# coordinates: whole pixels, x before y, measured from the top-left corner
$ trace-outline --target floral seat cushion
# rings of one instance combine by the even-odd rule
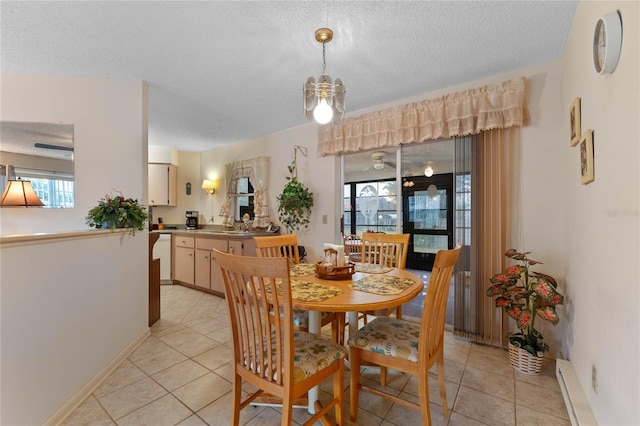
[[[341,359],[346,357],[348,353],[345,347],[324,339],[312,334],[300,331],[294,331],[294,383],[300,382]],[[276,348],[273,335],[270,347],[272,351],[272,355],[276,356]]]
[[[414,362],[418,362],[418,341],[420,326],[419,324],[409,322],[389,317],[378,317],[359,330],[355,335],[349,338],[348,345],[367,350],[408,360]]]

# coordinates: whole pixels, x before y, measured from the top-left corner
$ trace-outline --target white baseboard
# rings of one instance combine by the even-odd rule
[[[568,360],[556,359],[556,376],[559,383],[570,419],[573,426],[597,426],[597,423],[590,408],[589,403],[579,381],[572,364]]]
[[[119,354],[101,371],[95,376],[84,386],[69,400],[58,409],[44,424],[45,426],[54,425],[59,425],[87,398],[135,349],[150,335],[150,329],[148,328],[140,335]]]

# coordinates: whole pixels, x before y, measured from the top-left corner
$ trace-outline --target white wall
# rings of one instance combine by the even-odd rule
[[[0,247],[1,388],[0,403],[1,413],[0,424],[42,424],[140,335],[148,331],[148,235],[146,231],[131,237],[118,234],[68,241]],[[105,193],[117,190],[146,204],[147,192],[147,86],[142,81],[97,79],[2,73],[0,77],[1,120],[74,123],[76,201],[74,209],[42,209],[6,208],[0,210],[0,235],[44,233],[84,230],[91,232],[85,222],[86,213]]]
[[[148,330],[148,278],[144,272],[147,268],[147,232],[138,232],[134,237],[116,233],[101,237],[69,240],[12,247],[2,246],[0,253],[2,291],[1,304],[1,382],[2,392],[0,425],[41,425],[47,420],[137,338]]]
[[[147,191],[147,85],[140,80],[115,80],[2,73],[0,77],[0,116],[1,120],[28,121],[74,124],[74,143],[75,209],[1,209],[0,214],[0,235],[41,232],[51,232],[88,229],[85,218],[87,213],[105,193],[120,191],[127,197],[136,198],[146,205]]]
[[[595,181],[585,186],[580,184],[578,147],[570,148],[567,140],[569,131],[566,124],[560,144],[564,145],[561,160],[565,171],[565,203],[570,206],[565,215],[566,230],[565,237],[567,295],[569,305],[568,332],[565,336],[564,348],[575,369],[598,423],[605,425],[640,425],[640,296],[639,275],[640,209],[639,140],[640,94],[639,39],[640,11],[638,2],[611,1],[603,2],[583,2],[579,4],[563,57],[562,113],[566,123],[569,107],[575,97],[581,97],[582,131],[594,129]],[[617,9],[621,11],[623,26],[623,44],[619,64],[613,74],[600,76],[593,71],[591,48],[595,23],[598,17]],[[598,393],[591,388],[592,365],[598,369]]]

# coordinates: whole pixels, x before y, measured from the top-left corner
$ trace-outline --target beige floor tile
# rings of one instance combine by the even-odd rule
[[[99,385],[94,392],[94,395],[99,397],[105,395],[148,377],[144,372],[137,367],[130,361],[126,359]]]
[[[192,410],[196,412],[227,393],[231,391],[232,387],[230,383],[214,373],[209,373],[201,377],[174,391],[173,394],[183,403]]]
[[[463,386],[479,391],[513,402],[515,401],[515,393],[514,380],[510,377],[492,373],[485,370],[482,370],[471,367],[467,367],[464,372],[462,383]]]
[[[520,405],[561,418],[568,420],[569,418],[561,391],[557,391],[551,390],[524,382],[516,381],[516,404]]]
[[[221,345],[194,357],[193,359],[210,370],[213,371],[226,364],[233,360],[233,353],[232,349],[223,345]]]
[[[166,389],[171,392],[208,373],[209,373],[209,370],[190,359],[184,361],[168,368],[152,376],[153,379]]]
[[[200,417],[209,425],[229,425],[231,421],[232,411],[232,398],[231,393],[227,393],[223,397],[219,398],[196,413]],[[269,407],[257,406],[258,407],[249,406],[240,411],[240,425],[243,425],[252,418],[268,408]],[[241,397],[246,398],[245,393]]]
[[[497,348],[489,350],[483,349],[478,351],[474,345],[470,352],[466,366],[471,367],[510,377],[514,375],[512,367],[509,365],[507,352]]]
[[[174,350],[175,349],[189,357],[193,357],[205,352],[216,347],[220,345],[217,341],[210,339],[207,337],[200,335],[200,336],[182,344],[174,346]]]
[[[185,361],[187,357],[181,353],[172,348],[168,349],[155,355],[148,356],[148,357],[133,361],[139,368],[149,375],[152,375],[181,362]]]
[[[193,413],[172,395],[169,394],[117,420],[119,426],[173,426],[191,416]]]
[[[461,386],[454,407],[454,411],[465,416],[490,425],[511,425],[515,424],[515,408],[513,403],[503,399],[481,392]]]
[[[206,335],[207,337],[212,339],[222,344],[232,346],[232,337],[230,329],[226,326],[222,326],[214,331]]]
[[[173,347],[189,342],[201,336],[201,334],[187,327],[176,332],[165,334],[157,338],[167,344]]]
[[[471,345],[465,345],[453,343],[449,343],[445,342],[444,347],[443,354],[444,352],[444,358],[450,360],[454,361],[463,365],[466,364],[468,358],[470,353]]]
[[[150,378],[148,378],[111,393],[103,397],[99,397],[98,400],[107,411],[116,421],[120,418],[130,413],[167,394],[167,391]]]
[[[114,424],[112,420],[107,413],[93,396],[90,396],[84,401],[70,415],[61,423],[66,426],[83,426],[87,425],[98,426],[105,426]]]
[[[458,413],[453,412],[450,416],[448,426],[484,426],[488,424],[483,423],[468,417],[462,415]]]
[[[170,321],[166,320],[164,325],[157,325],[159,321],[154,324],[151,328],[151,332],[152,336],[159,337],[163,335],[177,331],[186,327],[180,324],[175,321]]]
[[[411,425],[418,425],[422,424],[420,411],[398,404],[394,403],[384,420],[400,426]],[[430,406],[430,414],[432,425],[435,426],[446,425],[449,419],[444,416],[441,406],[431,403]],[[409,400],[415,403],[419,403],[419,400],[411,395],[405,394],[403,399]]]
[[[527,375],[514,370],[516,381],[520,381],[539,386],[556,391],[560,391],[555,369],[556,365],[555,360],[551,359],[545,359],[541,371],[539,375]]]
[[[207,426],[207,423],[199,417],[198,416],[194,414],[183,421],[177,424],[176,426]]]
[[[456,383],[461,383],[465,366],[465,365],[445,358],[444,362],[445,366],[445,380]],[[437,364],[435,364],[429,369],[430,373],[437,375]]]
[[[358,400],[359,400],[358,409],[366,411],[377,417],[384,419],[391,407],[393,403],[390,401],[381,397],[366,392],[360,391]],[[390,388],[383,388],[378,381],[370,380],[363,377],[360,382],[375,389],[381,390],[396,396],[400,394],[400,391]],[[347,394],[348,401],[350,402],[350,395]]]
[[[429,400],[433,403],[442,406],[442,400],[441,402],[439,383],[437,375],[429,374]],[[460,386],[456,383],[445,381],[445,385],[448,408],[452,409]],[[419,397],[418,380],[416,376],[411,376],[411,377],[407,384],[403,390],[403,393],[411,394],[417,398]]]
[[[170,349],[170,346],[158,339],[156,335],[151,335],[142,342],[136,349],[128,358],[130,360],[135,361],[161,352]]]
[[[550,425],[559,426],[567,426],[571,425],[570,420],[558,417],[525,407],[520,405],[516,405],[516,424],[519,426],[546,426]]]

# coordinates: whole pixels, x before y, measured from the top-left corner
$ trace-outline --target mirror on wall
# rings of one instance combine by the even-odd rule
[[[74,124],[7,121],[0,121],[0,171],[2,175],[0,179],[0,191],[4,191],[8,179],[14,179],[18,178],[31,181],[34,189],[39,198],[44,202],[45,207],[58,208],[73,208],[75,195],[74,188]]]

